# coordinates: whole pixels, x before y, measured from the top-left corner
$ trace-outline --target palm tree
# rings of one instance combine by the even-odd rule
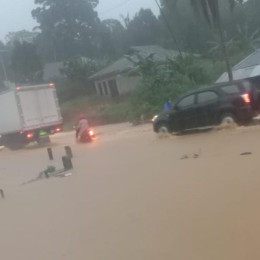
[[[260,29],[258,29],[252,32],[253,31],[250,31],[249,27],[247,24],[243,26],[238,25],[237,28],[237,30],[236,43],[241,50],[245,51],[250,50],[250,51],[254,51],[259,48],[260,44]]]
[[[223,57],[225,61],[229,78],[230,81],[234,80],[233,79],[233,75],[228,56],[224,33],[222,26],[220,12],[219,4],[219,0],[191,0],[191,3],[195,10],[202,10],[204,16],[209,24],[214,26],[218,31],[220,38],[221,49],[222,51]],[[228,0],[228,1],[230,5],[230,9],[233,10],[236,3],[237,2],[243,3],[243,0]]]

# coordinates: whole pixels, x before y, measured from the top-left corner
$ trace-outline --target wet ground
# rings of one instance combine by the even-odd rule
[[[185,260],[232,260],[259,259],[260,210],[259,206],[260,190],[260,127],[256,126],[192,134],[179,136],[159,137],[152,132],[150,124],[132,128],[127,124],[97,127],[98,139],[90,144],[75,144],[73,133],[63,133],[53,138],[54,162],[49,162],[46,149],[33,145],[24,150],[12,152],[5,149],[0,152],[0,189],[4,190],[6,198],[0,200],[0,254],[2,260],[26,260],[30,259],[45,260],[80,260],[84,259],[97,260],[162,260],[180,259]],[[71,145],[74,154],[72,175],[65,178],[51,178],[38,181],[25,185],[20,185],[34,178],[49,165],[54,165],[57,169],[62,167],[61,158],[64,153],[64,145]]]

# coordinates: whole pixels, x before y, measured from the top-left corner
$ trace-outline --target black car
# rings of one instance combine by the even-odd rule
[[[258,90],[255,84],[247,80],[237,81],[221,84],[217,84],[211,87],[207,88],[198,89],[183,96],[174,106],[173,110],[163,112],[154,120],[153,124],[155,132],[183,132],[181,131],[214,126],[226,122],[228,123],[235,122],[239,124],[245,124],[251,121],[258,108],[259,103],[258,98]]]

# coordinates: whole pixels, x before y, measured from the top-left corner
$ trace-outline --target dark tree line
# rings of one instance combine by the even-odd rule
[[[108,61],[112,61],[124,54],[130,46],[139,45],[150,45],[157,44],[167,48],[177,49],[176,42],[182,51],[199,54],[215,60],[222,59],[223,46],[217,30],[209,21],[216,22],[216,15],[213,3],[218,4],[219,10],[218,14],[221,18],[223,37],[226,43],[227,52],[230,57],[242,53],[246,54],[259,47],[259,34],[260,22],[259,18],[260,0],[250,0],[246,1],[240,0],[210,0],[206,1],[196,0],[160,0],[163,15],[156,17],[150,9],[142,9],[133,17],[122,17],[121,21],[114,19],[101,21],[95,8],[98,4],[98,0],[35,0],[37,7],[32,13],[33,18],[39,23],[34,32],[22,31],[8,34],[6,45],[1,47],[7,54],[3,55],[8,68],[12,67],[11,79],[26,81],[37,78],[40,74],[39,72],[44,64],[57,61],[65,62],[76,57],[86,57],[90,59],[100,61],[104,64]],[[26,53],[26,63],[24,56],[20,52]],[[20,65],[24,63],[27,69]],[[206,8],[202,5],[207,2]]]

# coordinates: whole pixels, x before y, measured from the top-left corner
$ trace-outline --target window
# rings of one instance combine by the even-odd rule
[[[108,91],[106,82],[103,82],[103,86],[105,95],[108,95]]]
[[[117,85],[117,83],[115,79],[111,80],[110,81],[109,79],[108,84],[110,91],[112,97],[116,97],[119,96],[119,91]]]
[[[226,86],[222,87],[222,91],[228,94],[235,94],[240,93],[238,86],[234,85],[229,85],[231,86]]]
[[[206,91],[208,92],[203,92],[198,94],[198,102],[199,104],[204,103],[213,102],[211,101],[216,101],[218,99],[218,95],[215,92],[211,91]]]
[[[191,95],[189,96],[188,96],[182,99],[177,105],[179,108],[183,108],[193,105],[195,100],[195,95]]]
[[[103,91],[101,83],[98,83],[99,93],[102,97],[103,95]]]

